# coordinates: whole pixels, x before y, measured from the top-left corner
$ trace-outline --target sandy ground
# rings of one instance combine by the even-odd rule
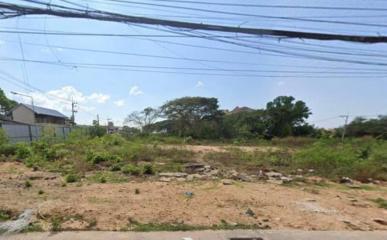
[[[337,184],[330,187],[320,187],[313,185],[309,185],[293,187],[264,183],[246,183],[238,182],[231,185],[224,185],[219,181],[177,182],[162,183],[155,180],[147,181],[139,179],[131,182],[115,184],[87,183],[73,183],[63,187],[63,179],[57,174],[41,172],[34,172],[19,163],[0,163],[0,209],[9,209],[19,213],[28,207],[38,211],[38,221],[48,230],[50,219],[54,216],[69,217],[62,225],[65,230],[76,229],[89,229],[91,221],[97,224],[90,229],[101,230],[119,230],[126,229],[132,222],[151,223],[182,223],[192,225],[210,226],[225,221],[229,223],[251,224],[262,223],[269,225],[271,229],[333,230],[387,230],[387,226],[374,222],[375,218],[387,220],[387,211],[378,207],[369,199],[382,198],[387,199],[387,187],[379,185],[372,190],[356,189],[350,189]],[[29,178],[33,187],[25,188],[24,183]],[[256,216],[249,216],[246,212],[250,208]],[[194,195],[189,198],[184,194],[188,191]],[[135,189],[139,189],[141,194],[135,194]],[[38,194],[38,190],[43,190],[44,194]]]

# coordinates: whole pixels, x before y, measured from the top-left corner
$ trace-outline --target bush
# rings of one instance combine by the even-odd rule
[[[73,183],[79,181],[79,176],[78,176],[74,174],[69,174],[65,176],[65,181],[68,183]]]
[[[137,166],[130,164],[128,164],[123,167],[122,167],[121,171],[125,174],[136,175],[134,176],[140,175],[141,171],[141,169]]]
[[[4,145],[0,145],[0,155],[11,156],[16,154],[17,149],[16,145],[12,144],[2,144]]]
[[[31,156],[32,152],[29,146],[25,144],[17,144],[16,147],[17,148],[16,151],[16,157],[19,159],[25,159]]]
[[[149,164],[147,164],[143,166],[143,174],[150,175],[154,175],[155,173],[155,171],[153,165]]]

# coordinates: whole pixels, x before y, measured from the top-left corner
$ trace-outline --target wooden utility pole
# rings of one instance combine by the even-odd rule
[[[75,113],[77,113],[77,112],[76,108],[77,104],[73,99],[72,97],[71,110],[72,108],[71,112],[72,110],[71,121],[72,125],[75,125]]]

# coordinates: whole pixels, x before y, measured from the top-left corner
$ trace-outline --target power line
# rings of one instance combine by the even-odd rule
[[[179,28],[224,32],[249,34],[253,35],[282,37],[293,38],[299,38],[321,40],[337,40],[355,42],[368,43],[387,42],[387,36],[372,36],[350,35],[333,34],[283,30],[252,28],[247,28],[207,24],[194,23],[172,20],[167,20],[152,18],[133,16],[102,11],[88,11],[84,12],[80,9],[76,9],[72,11],[67,9],[74,9],[56,5],[54,5],[67,10],[54,10],[50,8],[39,8],[12,4],[0,3],[0,8],[14,11],[19,14],[26,15],[50,15],[71,18],[91,19],[95,20],[126,23],[136,23],[152,25],[160,25]],[[282,17],[284,19],[290,19],[292,18]],[[312,20],[314,21],[321,22],[320,20]],[[387,25],[379,25],[385,27]]]
[[[226,76],[249,77],[276,78],[319,78],[340,77],[363,78],[365,77],[370,78],[385,78],[387,74],[383,73],[373,73],[374,75],[365,75],[370,73],[363,72],[363,74],[358,72],[353,72],[353,76],[351,72],[338,72],[333,74],[340,74],[338,75],[332,75],[333,73],[320,72],[317,73],[322,74],[318,76],[308,75],[304,74],[312,74],[317,72],[305,72],[299,71],[300,72],[282,71],[256,71],[252,70],[240,69],[220,69],[198,68],[171,67],[163,66],[135,65],[113,64],[87,63],[60,62],[60,64],[56,62],[49,61],[22,59],[6,58],[8,59],[0,59],[0,61],[24,61],[32,63],[44,64],[60,66],[70,66],[74,68],[110,69],[122,71],[145,72],[165,73],[176,74],[205,75],[208,76]],[[271,75],[249,74],[235,74],[235,73],[240,72],[249,72],[272,73],[297,73],[303,75]],[[203,71],[209,71],[210,73],[206,72],[176,72],[155,70],[153,69],[170,70],[180,70]],[[229,72],[233,72],[234,74],[213,73],[210,72],[223,72],[221,71]],[[331,74],[331,75],[324,75],[326,74]]]
[[[271,8],[294,9],[306,9],[329,10],[336,10],[334,11],[340,10],[363,11],[387,11],[387,8],[365,8],[343,7],[337,7],[315,6],[311,6],[289,5],[281,5],[259,4],[252,4],[242,3],[244,4],[236,3],[216,3],[208,1],[198,1],[178,0],[149,0],[147,1],[156,2],[178,3],[189,4],[204,5],[209,6],[207,5],[224,6],[244,7],[251,8],[251,7],[258,8]],[[127,2],[125,1],[119,1],[122,2]],[[115,0],[111,0],[109,1],[113,1]]]

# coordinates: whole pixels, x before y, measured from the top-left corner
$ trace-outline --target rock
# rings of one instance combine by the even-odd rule
[[[184,166],[186,172],[191,173],[201,172],[204,171],[206,165],[199,163],[189,163]]]
[[[342,184],[353,184],[353,180],[348,177],[342,177],[339,182]]]
[[[254,211],[252,209],[248,208],[245,213],[246,215],[251,217],[255,217],[256,215]]]
[[[174,177],[178,178],[185,177],[189,174],[181,172],[180,172],[167,172],[163,173],[159,173],[159,176],[162,177]]]
[[[171,178],[163,177],[159,178],[159,181],[162,182],[170,182],[171,180]]]
[[[290,177],[287,177],[284,176],[280,177],[280,179],[282,182],[283,183],[289,183],[293,181],[294,180]]]
[[[297,169],[297,173],[303,173],[303,169]]]
[[[219,174],[219,170],[215,169],[213,171],[212,169],[209,173],[209,175],[214,176],[214,175],[218,175]]]
[[[23,213],[19,215],[18,219],[13,221],[8,221],[1,223],[0,224],[0,232],[5,232],[6,234],[11,233],[15,233],[20,232],[28,227],[28,225],[32,222],[33,216],[34,211],[31,209],[26,209]]]
[[[259,180],[268,180],[269,179],[267,175],[261,170],[260,169],[257,175]]]
[[[233,181],[228,179],[223,179],[222,181],[223,185],[232,185],[233,183]]]
[[[234,175],[233,174],[232,179],[237,180],[243,181],[246,182],[251,182],[252,180],[253,179],[249,176],[243,173],[239,173],[241,174]]]
[[[179,182],[183,182],[186,181],[186,178],[179,178],[181,177],[175,179]]]
[[[283,175],[281,173],[270,171],[272,172],[266,172],[265,174],[270,180],[270,178],[273,179],[280,179]]]
[[[314,173],[316,171],[313,169],[308,169],[309,174],[310,173]]]
[[[192,175],[188,175],[186,178],[187,181],[193,181],[194,180],[194,176]]]
[[[379,224],[387,226],[387,220],[386,220],[379,218],[375,218],[377,219],[373,219],[373,221]]]

